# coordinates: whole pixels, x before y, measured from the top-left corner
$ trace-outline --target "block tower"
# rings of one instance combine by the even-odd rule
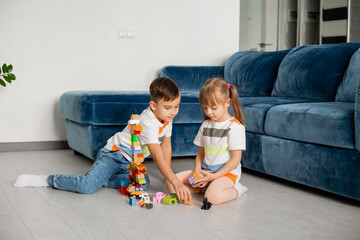
[[[129,122],[128,128],[130,129],[131,136],[131,140],[132,158],[133,160],[129,166],[128,165],[129,171],[129,188],[131,184],[132,185],[141,185],[146,184],[146,182],[144,174],[146,174],[146,168],[142,163],[144,160],[144,154],[142,150],[141,151],[141,147],[140,143],[137,138],[137,135],[141,134],[141,132],[143,129],[141,125],[140,124],[140,119],[139,115],[135,114],[133,114],[132,116],[131,114],[131,119]],[[139,187],[141,186],[136,186]]]
[[[132,163],[127,166],[129,170],[129,181],[121,180],[119,190],[123,195],[129,195],[130,199],[129,200],[130,205],[134,206],[137,198],[141,198],[140,207],[152,208],[152,205],[149,200],[148,193],[146,193],[142,185],[146,184],[145,173],[146,175],[146,167],[142,163],[144,160],[144,154],[141,148],[140,142],[137,138],[137,135],[140,135],[143,130],[142,126],[140,124],[140,116],[134,113],[128,123],[128,127],[131,135],[130,139],[132,152],[132,158],[120,148],[114,145],[113,147],[113,151],[120,150],[124,156],[126,158]]]

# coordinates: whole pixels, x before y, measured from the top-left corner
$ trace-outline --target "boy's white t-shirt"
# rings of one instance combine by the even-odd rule
[[[209,171],[216,172],[222,168],[231,158],[231,150],[246,150],[246,144],[245,127],[238,121],[233,117],[223,122],[216,122],[212,120],[205,120],[201,126],[193,143],[196,145],[204,148],[205,155],[202,164],[202,168]],[[240,181],[241,169],[241,164],[240,164],[229,173],[231,173],[237,176],[236,182]]]
[[[147,144],[161,144],[161,143],[165,137],[170,137],[172,133],[172,122],[166,122],[162,123],[156,118],[154,114],[149,107],[143,111],[140,115],[140,125],[144,128],[140,135],[137,135],[137,138],[140,142],[142,150],[144,153],[144,157],[151,155],[147,147]],[[109,149],[107,150],[112,150],[113,145],[118,145],[116,146],[122,145],[126,147],[131,148],[131,135],[130,130],[127,125],[122,132],[117,133],[109,139],[108,139],[107,143],[104,148]]]

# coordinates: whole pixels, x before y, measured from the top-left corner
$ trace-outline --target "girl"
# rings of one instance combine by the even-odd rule
[[[238,99],[238,93],[235,87],[227,83],[221,78],[213,78],[206,81],[202,87],[199,94],[199,100],[204,110],[206,117],[193,143],[199,147],[195,162],[194,170],[189,170],[176,174],[183,183],[190,185],[188,178],[195,172],[199,172],[206,176],[201,179],[196,181],[190,188],[192,193],[199,193],[205,191],[205,196],[203,209],[209,209],[212,204],[220,204],[235,199],[243,193],[247,191],[247,188],[239,183],[241,172],[241,164],[240,164],[242,152],[245,148],[245,120]],[[166,186],[170,192],[175,192],[171,184],[166,181]],[[231,103],[235,117],[230,115],[228,109]]]

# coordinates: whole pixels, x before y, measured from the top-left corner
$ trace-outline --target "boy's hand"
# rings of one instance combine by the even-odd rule
[[[178,181],[174,184],[173,184],[176,194],[180,202],[184,202],[186,201],[190,202],[192,201],[192,197],[190,191],[187,186],[182,183],[179,181]]]

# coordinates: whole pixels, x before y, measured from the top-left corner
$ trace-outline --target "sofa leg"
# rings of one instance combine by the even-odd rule
[[[73,149],[74,155],[83,155],[81,153],[75,150],[74,151]]]

